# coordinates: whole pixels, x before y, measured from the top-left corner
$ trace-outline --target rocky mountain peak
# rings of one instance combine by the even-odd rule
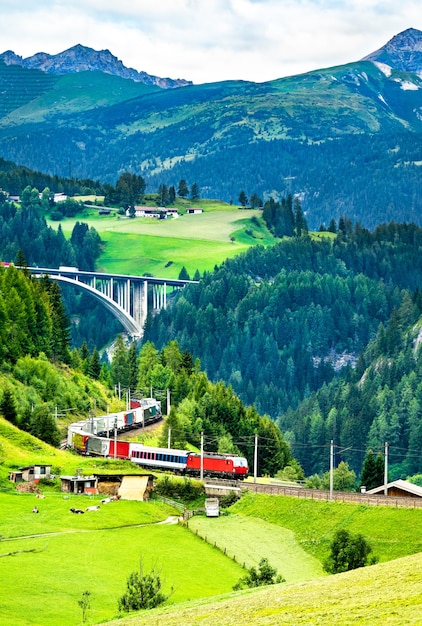
[[[397,70],[408,72],[422,73],[422,31],[413,28],[409,28],[395,36],[377,51],[371,53],[361,60],[383,63]]]
[[[27,69],[38,69],[44,72],[54,74],[67,74],[85,71],[99,71],[150,85],[155,85],[166,89],[190,85],[191,81],[180,79],[163,78],[151,75],[145,72],[139,72],[134,69],[125,67],[123,63],[108,50],[97,51],[91,48],[78,44],[54,56],[43,52],[37,53],[30,57],[24,58],[9,50],[0,55],[0,59],[9,65],[13,64],[22,66]]]

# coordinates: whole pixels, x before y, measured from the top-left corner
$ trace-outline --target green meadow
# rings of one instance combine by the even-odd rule
[[[270,565],[276,568],[278,573],[282,575],[286,582],[300,582],[316,578],[325,574],[321,562],[306,551],[297,540],[293,531],[251,516],[232,514],[214,519],[201,516],[195,516],[188,521],[189,528],[196,533],[248,568],[257,567],[261,558],[268,558]]]
[[[116,273],[133,274],[152,274],[157,277],[177,278],[183,266],[192,278],[197,269],[201,274],[205,271],[212,271],[215,265],[220,265],[227,259],[246,251],[250,246],[258,244],[271,245],[275,240],[267,230],[259,210],[241,210],[236,207],[216,201],[204,200],[197,203],[205,210],[202,214],[186,214],[182,206],[180,218],[157,221],[149,218],[127,218],[112,211],[110,215],[99,215],[97,210],[89,208],[74,218],[65,218],[60,223],[65,235],[69,236],[76,221],[82,221],[95,228],[105,243],[104,250],[98,261],[98,270]],[[49,222],[53,228],[58,228],[58,222]]]
[[[99,497],[89,498],[82,496],[65,497],[61,494],[48,493],[41,501],[33,495],[12,495],[0,494],[0,526],[2,534],[0,545],[0,623],[5,626],[59,626],[81,623],[81,610],[78,603],[85,591],[90,591],[90,623],[97,623],[117,616],[117,599],[126,591],[126,580],[131,572],[138,570],[141,555],[146,570],[155,567],[160,573],[165,592],[174,589],[169,602],[174,603],[227,593],[244,572],[241,566],[182,526],[171,522],[179,512],[166,504],[155,502],[137,502],[119,501],[100,506],[99,510],[77,515],[70,513],[70,507],[83,509],[100,501]],[[31,512],[35,503],[39,509],[38,515]]]
[[[422,605],[422,511],[415,509],[376,507],[245,493],[227,514],[218,518],[192,517],[186,527],[175,522],[180,513],[170,505],[155,501],[145,502],[121,501],[100,505],[100,510],[78,515],[71,514],[70,507],[83,509],[101,501],[99,496],[68,496],[46,487],[44,499],[38,499],[32,494],[0,493],[0,606],[1,624],[7,626],[55,626],[81,623],[81,610],[78,603],[85,591],[91,592],[88,624],[103,623],[117,618],[117,600],[125,592],[128,574],[138,569],[141,556],[146,569],[154,567],[159,571],[166,591],[173,590],[166,607],[117,622],[123,625],[150,624],[232,624],[238,615],[238,624],[350,624],[358,618],[368,624],[388,616],[392,624],[410,623],[413,614],[410,608]],[[371,542],[374,553],[383,563],[345,574],[327,577],[321,563],[328,553],[330,539],[338,527],[361,533]],[[245,572],[244,567],[256,566],[265,556],[287,582],[262,591],[232,592],[232,587]],[[395,596],[389,606],[386,597],[390,586]],[[39,509],[38,515],[31,512],[35,503]],[[398,558],[418,552],[412,559]],[[390,576],[395,575],[394,586]]]

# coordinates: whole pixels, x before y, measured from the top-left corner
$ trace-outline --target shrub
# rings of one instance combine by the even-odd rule
[[[228,508],[234,504],[240,497],[236,492],[233,491],[225,495],[220,498],[220,504],[221,508]]]
[[[260,586],[275,584],[285,582],[285,580],[282,576],[277,574],[277,570],[270,565],[267,558],[262,558],[259,563],[258,571],[255,567],[250,568],[247,575],[239,580],[233,587],[233,590],[237,590],[245,588],[252,588]]]
[[[162,592],[162,585],[159,573],[153,567],[149,572],[145,573],[143,567],[143,562],[141,557],[139,572],[132,572],[128,578],[127,583],[127,591],[118,601],[118,605],[119,611],[130,612],[145,609],[151,609],[166,601],[171,594],[173,590],[167,595]]]
[[[174,499],[179,499],[184,501],[189,500],[193,500],[204,495],[204,486],[202,482],[185,477],[184,478],[172,477],[165,475],[158,480],[155,486],[155,492],[160,495]]]
[[[330,547],[331,551],[329,556],[324,563],[324,570],[333,574],[347,571],[368,565],[368,558],[372,548],[364,537],[360,534],[354,535],[345,529],[341,529],[336,532]],[[376,557],[372,557],[369,564],[373,564],[377,561]]]

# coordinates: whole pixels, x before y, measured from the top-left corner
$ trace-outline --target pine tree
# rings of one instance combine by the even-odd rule
[[[13,424],[17,425],[17,410],[15,401],[13,393],[9,387],[5,387],[2,399],[0,403],[0,412],[6,420]]]
[[[62,300],[60,288],[57,281],[52,281],[49,293],[51,305],[52,325],[52,356],[53,360],[68,363],[71,361],[69,349],[70,341],[70,321]]]
[[[133,342],[129,348],[128,357],[129,379],[129,388],[134,391],[135,391],[137,387],[138,377],[138,357],[136,344]]]
[[[178,189],[177,193],[179,197],[186,198],[189,194],[189,190],[187,185],[186,180],[182,179],[179,182]]]
[[[89,365],[88,372],[91,377],[97,380],[99,379],[101,371],[101,364],[99,355],[98,351],[96,347],[95,346],[89,363]]]
[[[129,373],[128,352],[121,334],[119,334],[116,339],[113,354],[111,366],[111,375],[113,384],[117,385],[119,384],[124,387],[129,387]]]

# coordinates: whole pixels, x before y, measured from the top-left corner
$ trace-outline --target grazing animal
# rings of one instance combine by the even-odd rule
[[[38,506],[34,506],[33,510],[31,511],[34,513],[39,513],[39,511],[37,507]]]
[[[43,499],[46,497],[42,494],[38,494],[37,493],[36,498]]]
[[[84,514],[84,511],[82,509],[72,508],[74,507],[70,508],[70,512],[77,514]]]
[[[95,511],[100,509],[100,506],[98,505],[93,506],[95,505],[88,507],[84,510],[87,511]]]

